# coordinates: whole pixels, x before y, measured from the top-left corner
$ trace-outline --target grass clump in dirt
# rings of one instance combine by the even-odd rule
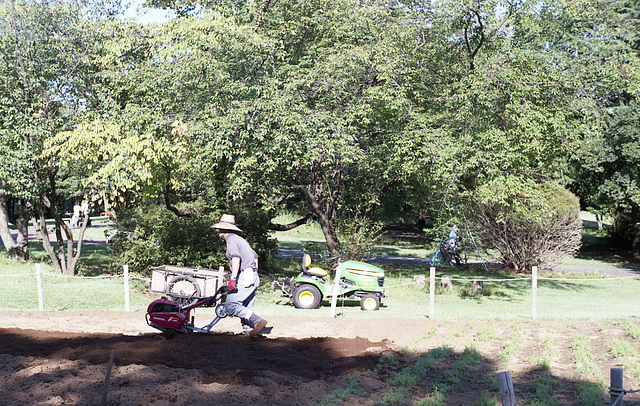
[[[511,339],[504,344],[503,349],[500,355],[504,367],[506,368],[509,363],[515,356],[518,352],[524,340],[524,326],[522,322],[515,322],[512,328],[512,332]]]
[[[359,395],[362,391],[361,384],[361,380],[359,376],[355,375],[349,375],[346,379],[346,383],[344,387],[340,389],[336,390],[325,396],[319,403],[315,404],[317,406],[335,406],[339,405],[348,400],[350,396],[355,395]]]
[[[589,345],[589,342],[587,337],[581,334],[574,334],[571,342],[572,354],[572,358],[576,366],[576,375],[579,379],[584,376],[591,376],[601,380],[602,375],[598,367],[593,360],[593,355]]]
[[[383,402],[378,405],[412,404],[417,405],[429,405],[433,406],[449,404],[452,396],[457,396],[461,393],[468,395],[466,388],[477,385],[478,366],[485,360],[485,356],[472,345],[466,347],[462,353],[456,353],[452,347],[446,346],[433,349],[414,360],[408,365],[387,379],[388,390],[383,394]],[[478,393],[465,403],[481,406],[496,403],[485,391],[482,395]],[[379,369],[379,373],[390,372]],[[486,375],[482,371],[479,375]]]

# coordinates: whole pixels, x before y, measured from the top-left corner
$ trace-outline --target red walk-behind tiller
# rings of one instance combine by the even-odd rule
[[[224,304],[220,301],[227,296],[228,292],[227,286],[223,286],[218,289],[215,295],[201,299],[191,304],[186,305],[180,302],[163,297],[150,303],[147,310],[146,319],[148,325],[165,333],[172,333],[174,332],[187,333],[197,332],[208,333],[213,326],[221,319],[228,316]],[[195,327],[193,320],[190,315],[190,310],[199,307],[212,307],[215,306],[215,312],[216,316],[212,322],[207,325],[200,328]]]

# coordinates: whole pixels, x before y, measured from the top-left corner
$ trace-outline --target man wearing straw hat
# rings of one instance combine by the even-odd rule
[[[257,288],[259,284],[258,270],[258,256],[245,240],[236,233],[243,232],[235,223],[235,216],[228,214],[224,214],[218,223],[211,227],[218,230],[219,235],[226,243],[226,256],[229,260],[231,275],[228,286],[230,292],[225,302],[225,310],[230,315],[240,317],[245,334],[254,337],[266,326],[267,321],[256,315],[252,310]]]

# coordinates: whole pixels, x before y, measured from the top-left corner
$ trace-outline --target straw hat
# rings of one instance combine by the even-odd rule
[[[239,228],[238,228],[235,222],[235,216],[228,214],[222,214],[220,221],[216,224],[211,227],[219,230],[234,231],[241,232],[243,231]]]

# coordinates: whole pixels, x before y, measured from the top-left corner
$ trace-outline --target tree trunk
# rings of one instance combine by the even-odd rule
[[[50,197],[45,201],[48,202],[48,208],[55,221],[55,230],[58,243],[57,248],[58,253],[57,255],[60,265],[61,271],[66,275],[75,276],[75,264],[77,259],[74,255],[74,246],[73,233],[70,227],[64,220],[60,212],[60,200],[57,191],[55,178],[53,174],[49,174]],[[86,228],[86,215],[83,226]]]
[[[49,194],[41,197],[38,203],[38,210],[37,216],[33,218],[34,226],[41,238],[43,247],[49,256],[55,269],[65,275],[74,276],[76,265],[80,255],[83,238],[88,223],[89,215],[89,210],[84,214],[84,218],[77,245],[77,250],[74,251],[74,244],[73,233],[68,224],[65,222],[60,213],[60,200],[57,194],[55,178],[51,173],[48,178],[50,190]],[[54,229],[57,242],[55,250],[49,237],[49,233],[47,229],[45,215],[47,211],[51,213],[55,222]]]
[[[72,270],[74,276],[75,274],[75,268],[81,254],[82,245],[84,237],[84,234],[88,225],[90,215],[89,211],[85,211],[83,220],[81,228],[79,234],[75,253],[73,255],[69,255],[69,262],[67,267]],[[72,254],[73,246],[73,240],[71,240],[71,243],[68,248]]]
[[[5,191],[2,187],[4,182],[0,182],[0,238],[8,254],[12,255],[15,245],[16,245],[9,227],[9,223],[8,218],[9,218],[7,201],[7,197]]]
[[[28,230],[30,214],[24,200],[21,200],[17,206],[17,216],[14,221],[18,232],[15,248],[14,246],[15,255],[19,258],[20,261],[24,260],[25,261],[29,259],[29,252],[28,248],[29,240]]]
[[[599,232],[602,230],[603,226],[604,218],[603,220],[603,215],[597,213],[596,212],[595,217],[597,224],[597,231]]]
[[[640,205],[634,204],[632,207],[632,219],[633,223],[634,237],[632,245],[632,252],[635,258],[640,260]]]
[[[49,256],[55,269],[60,272],[62,272],[61,266],[51,243],[46,225],[45,217],[42,210],[39,210],[37,216],[32,217],[32,222],[35,229],[42,242],[43,247]]]
[[[341,247],[336,232],[331,225],[327,214],[318,200],[304,185],[299,185],[295,187],[300,192],[310,205],[313,213],[315,214],[320,225],[331,256],[341,256]]]

